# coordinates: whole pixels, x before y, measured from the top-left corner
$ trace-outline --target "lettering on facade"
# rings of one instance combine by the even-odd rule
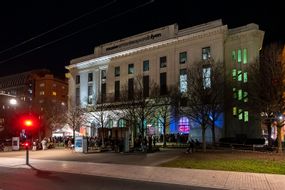
[[[115,49],[124,47],[129,46],[135,44],[141,43],[145,41],[152,40],[154,40],[161,37],[162,35],[161,33],[157,33],[155,34],[151,34],[141,38],[135,39],[137,40],[132,40],[127,42],[116,45],[106,48],[106,51],[114,50]]]

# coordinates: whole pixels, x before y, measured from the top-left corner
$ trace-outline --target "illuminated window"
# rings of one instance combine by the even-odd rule
[[[134,74],[134,64],[129,64],[128,67],[128,74]]]
[[[237,97],[237,93],[236,88],[233,88],[233,98],[236,99]]]
[[[124,119],[120,119],[119,122],[119,127],[121,128],[126,127],[126,121]]]
[[[236,59],[236,51],[234,49],[232,52],[232,61],[234,61],[235,63]]]
[[[202,72],[203,76],[203,85],[204,89],[207,88],[211,88],[211,68],[209,67],[205,68],[203,68],[203,74]]]
[[[233,107],[233,115],[236,116],[237,114],[237,107]]]
[[[210,52],[210,47],[204,47],[206,48],[202,48],[202,60],[206,60],[210,58],[211,57]]]
[[[143,71],[146,72],[144,71],[149,71],[149,60],[144,60],[143,63]]]
[[[187,73],[186,69],[180,69],[180,79],[179,77],[180,85],[180,91],[181,93],[186,92],[187,92]]]
[[[239,108],[238,115],[239,120],[242,120],[243,118],[243,111],[244,110],[240,109]]]
[[[53,96],[56,96],[57,94],[54,90],[52,93]]]
[[[238,49],[238,63],[241,63],[242,59],[242,54],[241,56],[242,52],[241,49]]]
[[[242,71],[240,70],[238,70],[238,81],[242,81]]]
[[[248,77],[247,72],[244,72],[243,77],[244,84],[245,83],[249,82],[248,81]]]
[[[236,80],[237,71],[238,70],[234,69],[233,68],[232,73],[233,80]]]
[[[248,116],[249,118],[248,112],[249,111],[244,111],[244,122],[248,122]]]
[[[182,64],[186,63],[187,59],[187,52],[181,52],[179,55],[179,63]]]
[[[248,102],[248,92],[244,91],[243,95],[244,101],[244,102]]]
[[[111,118],[108,123],[108,128],[113,128],[113,120]]]
[[[45,85],[45,83],[41,83],[40,86],[40,87],[44,87]]]
[[[46,93],[44,91],[40,91],[40,95],[44,95]]]
[[[243,63],[246,64],[247,64],[247,49],[245,47],[243,50]]]
[[[161,57],[160,58],[160,68],[163,68],[167,66],[167,57],[165,56]]]
[[[242,100],[242,90],[240,88],[238,91],[238,100]]]
[[[189,123],[189,119],[186,117],[182,117],[179,119],[179,123],[178,127],[179,127],[178,131],[184,133],[189,133],[190,129]]]

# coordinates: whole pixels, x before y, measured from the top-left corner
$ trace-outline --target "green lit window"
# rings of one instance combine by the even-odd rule
[[[238,81],[242,81],[242,71],[240,70],[238,70]]]
[[[236,89],[237,88],[233,88],[233,98],[236,99],[237,98]]]
[[[233,115],[236,116],[237,114],[237,107],[233,107]]]
[[[111,118],[108,123],[108,128],[113,128],[113,120]]]
[[[244,101],[244,102],[248,102],[248,92],[244,91],[243,95]]]
[[[241,49],[238,49],[238,63],[241,63],[242,59],[242,54]]]
[[[120,128],[125,127],[126,127],[126,121],[124,119],[120,119],[119,122],[119,126]]]
[[[179,63],[182,64],[186,63],[187,59],[187,52],[181,52],[179,55]]]
[[[240,88],[238,91],[238,100],[242,100],[242,90]]]
[[[244,111],[244,122],[248,122],[248,111]]]
[[[247,72],[244,72],[243,77],[244,84],[245,83],[249,82],[248,81],[248,77]]]
[[[243,111],[244,110],[240,109],[239,108],[238,115],[239,120],[242,120],[243,118]]]
[[[235,68],[234,70],[233,68],[232,73],[233,80],[236,80],[236,76],[237,72]]]
[[[245,47],[243,50],[243,63],[246,64],[247,64],[247,49]]]
[[[234,61],[235,63],[236,59],[236,51],[234,49],[232,52],[232,61]]]

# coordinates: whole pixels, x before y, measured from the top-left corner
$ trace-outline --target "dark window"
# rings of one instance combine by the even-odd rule
[[[134,91],[134,79],[132,78],[130,79],[128,79],[128,98],[129,100],[133,99]]]
[[[143,63],[143,71],[149,71],[149,60],[144,60]]]
[[[88,82],[93,81],[93,73],[88,73]]]
[[[106,70],[101,70],[101,79],[106,79]]]
[[[206,47],[202,48],[202,60],[206,60],[210,58],[211,54],[210,56],[210,47]]]
[[[92,104],[93,94],[93,87],[92,86],[88,86],[88,104]]]
[[[80,76],[78,75],[76,75],[76,84],[80,84]]]
[[[128,67],[128,74],[134,74],[134,64],[129,64]]]
[[[80,104],[80,88],[76,88],[76,106],[79,106]]]
[[[104,84],[101,84],[101,101],[102,103],[106,101],[106,83],[102,83]]]
[[[120,67],[115,67],[115,77],[121,76],[120,75]]]
[[[179,63],[182,64],[186,63],[187,59],[187,52],[181,52],[179,55]]]
[[[149,76],[143,76],[143,93],[144,97],[148,97],[149,95]]]
[[[166,73],[160,73],[160,93],[161,95],[165,95],[167,92],[167,86]]]
[[[163,68],[167,66],[167,57],[165,56],[161,57],[160,58],[160,68]]]
[[[115,81],[115,100],[119,100],[120,96],[120,81]]]

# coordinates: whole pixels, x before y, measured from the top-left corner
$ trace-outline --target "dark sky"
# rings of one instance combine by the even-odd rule
[[[52,0],[32,1],[34,0],[22,1],[10,0],[4,3],[1,0],[0,7],[1,31],[0,42],[0,76],[9,75],[34,69],[49,68],[53,73],[62,77],[66,71],[64,66],[68,65],[71,59],[76,58],[93,53],[94,47],[98,45],[174,23],[178,23],[180,29],[188,27],[221,18],[226,25],[230,28],[236,27],[253,22],[259,24],[261,29],[266,32],[264,44],[266,44],[272,41],[280,41],[285,42],[284,4],[281,0],[260,1],[240,0],[236,1],[192,0],[155,0],[151,3],[137,9],[133,10],[133,8],[150,1],[146,0],[118,0],[114,3],[87,16],[61,28],[6,52],[2,52],[9,48],[43,33],[93,10],[108,3],[113,2],[112,0],[96,0],[91,1],[77,0]],[[74,35],[70,35],[86,27],[90,28]],[[56,42],[57,39],[63,39]],[[29,53],[24,53],[28,51],[32,51]]]

